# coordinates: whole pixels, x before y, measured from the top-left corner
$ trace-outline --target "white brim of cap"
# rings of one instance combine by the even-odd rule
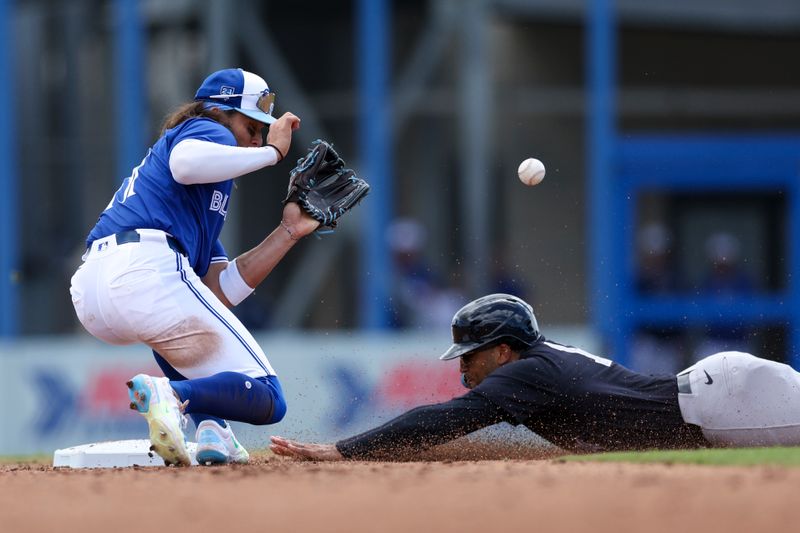
[[[233,108],[233,109],[254,120],[261,122],[265,124],[273,124],[277,119],[271,115],[267,114],[260,110],[254,110],[238,108]]]

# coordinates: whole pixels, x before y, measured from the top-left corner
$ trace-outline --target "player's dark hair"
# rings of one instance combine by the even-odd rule
[[[194,101],[183,104],[174,111],[165,117],[161,128],[160,135],[163,135],[167,130],[171,129],[192,118],[201,117],[205,117],[213,120],[217,119],[211,109],[206,108],[204,101]],[[222,111],[227,114],[234,112],[232,111]]]

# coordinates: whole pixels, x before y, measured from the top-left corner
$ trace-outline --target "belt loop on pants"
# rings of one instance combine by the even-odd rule
[[[677,376],[677,387],[679,393],[687,394],[691,394],[692,392],[690,381],[690,376],[692,371],[682,373]]]
[[[126,230],[111,235],[114,239],[117,245],[129,243],[137,243],[142,241],[142,234],[136,230]],[[149,233],[145,236],[152,240],[154,239],[149,234],[151,232],[160,238],[162,235],[170,249],[182,255],[187,255],[180,243],[173,237],[159,230],[141,230]],[[87,254],[92,251],[92,245],[97,241],[93,241],[89,246]]]

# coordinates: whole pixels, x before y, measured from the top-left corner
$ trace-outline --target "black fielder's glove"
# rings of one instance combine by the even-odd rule
[[[312,217],[324,226],[335,227],[339,219],[368,193],[369,185],[363,180],[357,177],[352,169],[345,168],[345,162],[328,142],[318,139],[312,143],[306,156],[298,160],[295,168],[291,171],[288,192],[284,202],[295,202]]]

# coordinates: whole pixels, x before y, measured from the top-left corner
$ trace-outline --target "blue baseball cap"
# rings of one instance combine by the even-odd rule
[[[194,98],[197,101],[204,101],[219,105],[219,107],[233,109],[253,119],[266,124],[273,124],[276,120],[272,115],[275,97],[275,93],[271,92],[265,80],[258,75],[245,71],[240,68],[221,70],[213,73],[206,78],[197,91]]]

